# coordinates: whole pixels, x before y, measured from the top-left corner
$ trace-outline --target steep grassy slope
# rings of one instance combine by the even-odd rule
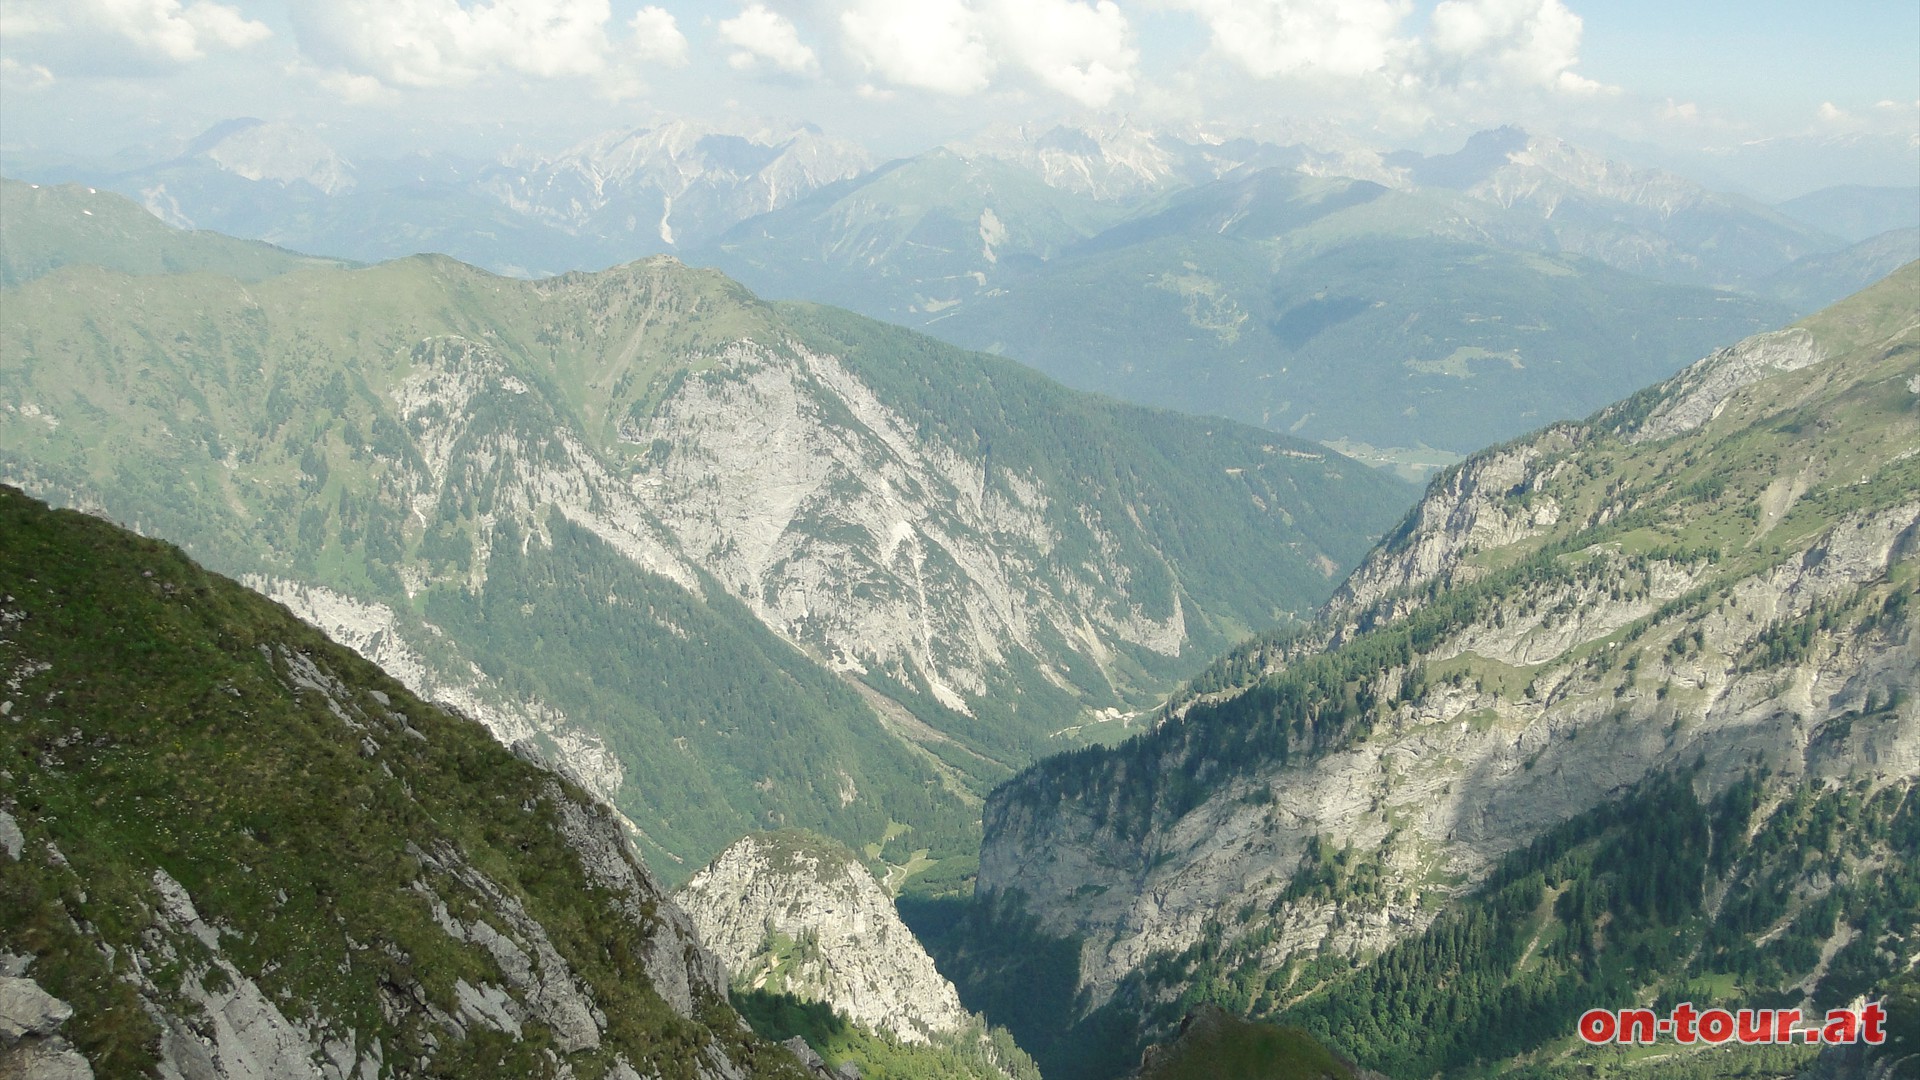
[[[36,185],[0,177],[0,287],[16,285],[67,264],[92,264],[141,275],[207,271],[250,282],[301,268],[338,264],[260,243],[209,232],[183,232],[170,227],[124,197],[75,184]]]
[[[0,488],[0,837],[0,955],[74,1010],[63,1031],[100,1075],[281,1076],[804,1076],[790,1054],[745,1035],[725,1000],[725,978],[627,845],[612,815],[573,785],[501,748],[483,727],[420,702],[385,674],[258,595],[200,569],[176,549]]]
[[[1196,998],[1303,1024],[1366,1065],[1417,1075],[1537,1065],[1545,1075],[1624,1063],[1574,1047],[1572,1021],[1585,1006],[1650,1000],[1824,1006],[1894,982],[1920,936],[1916,851],[1920,726],[1920,263],[1789,329],[1753,338],[1603,412],[1482,453],[1437,477],[1419,508],[1356,570],[1313,630],[1239,648],[1196,682],[1156,729],[1121,746],[1050,758],[996,791],[987,808],[980,890],[991,898],[960,985],[994,978],[993,937],[1022,942],[1020,961],[1065,943],[1079,1035],[1048,1049],[994,1009],[1048,1070],[1091,1048],[1165,1029]],[[1708,1055],[1684,1063],[1704,1076],[1736,1065]]]
[[[447,259],[423,257],[360,270],[308,270],[249,285],[204,275],[146,279],[72,266],[7,294],[0,347],[14,363],[0,373],[0,469],[36,492],[104,510],[257,585],[433,697],[455,703],[510,739],[532,737],[628,814],[663,873],[676,880],[751,828],[819,828],[856,847],[897,839],[884,857],[903,863],[969,855],[980,795],[1040,752],[1121,726],[1229,641],[1315,604],[1396,510],[1403,489],[1345,459],[1253,429],[1135,409],[1076,395],[1003,361],[968,354],[831,311],[765,306],[728,279],[663,260],[532,284],[500,279]]]

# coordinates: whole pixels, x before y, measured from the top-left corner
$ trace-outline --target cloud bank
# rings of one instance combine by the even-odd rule
[[[546,79],[590,79],[613,87],[631,82],[637,65],[685,63],[689,47],[672,14],[657,6],[642,7],[617,38],[608,0],[495,0],[471,5],[450,0],[292,0],[290,12],[302,52],[320,67],[374,80],[389,87],[422,89],[462,86],[490,76],[515,75]]]
[[[0,24],[9,38],[31,49],[44,49],[53,63],[89,74],[112,74],[114,63],[134,62],[128,74],[143,74],[160,67],[190,63],[217,52],[240,50],[267,40],[273,34],[265,24],[248,18],[235,6],[204,0],[183,5],[179,0],[5,0],[0,3]],[[98,71],[80,59],[90,52],[100,63]],[[45,65],[35,65],[51,79],[54,71]],[[13,66],[20,69],[24,62],[15,59]]]

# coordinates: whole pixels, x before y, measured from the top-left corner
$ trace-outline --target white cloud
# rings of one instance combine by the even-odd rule
[[[1690,123],[1699,119],[1700,111],[1696,102],[1678,102],[1669,97],[1664,104],[1656,109],[1656,115],[1661,119],[1671,122]]]
[[[30,91],[43,88],[56,81],[52,71],[44,65],[18,62],[11,57],[0,56],[0,87],[16,88],[22,91]]]
[[[793,22],[763,5],[756,3],[744,9],[736,17],[720,22],[717,27],[721,40],[737,49],[729,58],[730,65],[739,70],[750,70],[765,62],[778,70],[792,74],[810,74],[818,69],[817,57],[813,49],[801,42]]]
[[[272,31],[262,23],[247,18],[234,6],[203,0],[184,5],[178,0],[12,0],[0,4],[0,19],[9,35],[18,38],[44,37],[97,44],[102,36],[131,48],[145,59],[180,64],[200,59],[214,51],[241,49],[272,37]]]
[[[1132,42],[1132,28],[1114,0],[921,0],[912,4],[889,0],[852,0],[838,16],[845,49],[876,82],[958,96],[979,93],[1003,78],[1030,77],[1047,88],[1094,108],[1132,90],[1139,54]]]
[[[1133,73],[1140,55],[1131,43],[1131,27],[1113,0],[1089,4],[1068,0],[996,0],[988,9],[988,22],[1007,52],[1045,85],[1089,107],[1102,107],[1133,88]]]
[[[491,0],[466,5],[456,0],[293,0],[291,11],[301,46],[316,62],[395,87],[425,88],[461,85],[491,74],[511,73],[544,78],[591,78],[614,88],[631,87],[634,61],[684,62],[687,44],[668,11],[646,6],[627,24],[633,36],[617,48],[608,33],[611,12],[608,0]]]
[[[1479,104],[1512,103],[1516,94],[1590,95],[1614,91],[1576,72],[1583,22],[1559,0],[1441,0],[1421,26],[1413,0],[1151,0],[1164,8],[1191,13],[1210,30],[1211,53],[1217,62],[1259,80],[1285,81],[1295,93],[1332,94],[1331,107],[1417,116],[1430,113],[1439,101],[1470,110]]]
[[[1510,82],[1577,93],[1590,93],[1609,88],[1574,72],[1584,27],[1582,19],[1558,0],[1445,0],[1434,8],[1427,38],[1440,70],[1445,76],[1464,82]]]
[[[898,3],[893,0],[858,0],[840,14],[840,25],[850,52],[871,72],[893,84],[955,95],[967,95],[986,89],[998,65],[984,39],[980,19],[962,0],[922,0],[916,3]]]
[[[674,66],[685,65],[688,57],[688,43],[672,14],[657,6],[649,6],[639,9],[628,23],[632,36],[629,45],[630,53],[637,59]]]
[[[297,68],[296,73],[306,74],[313,78],[327,91],[343,101],[357,105],[389,103],[396,98],[395,92],[377,78],[336,70],[321,70],[302,65]]]
[[[1192,11],[1209,26],[1214,50],[1258,79],[1297,74],[1321,74],[1346,77],[1362,76],[1385,70],[1407,46],[1398,32],[1411,7],[1403,0],[1174,0],[1174,6]]]

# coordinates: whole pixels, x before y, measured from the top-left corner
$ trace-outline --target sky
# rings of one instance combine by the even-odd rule
[[[1777,199],[1826,183],[1920,184],[1920,5],[1908,0],[1826,3],[1612,0],[739,0],[0,0],[0,147],[12,159],[82,158],[183,139],[240,114],[299,123],[351,155],[422,149],[491,157],[514,145],[547,154],[599,132],[683,117],[729,127],[806,121],[888,156],[916,153],[998,121],[1043,122],[1092,114],[1153,127],[1193,121],[1242,126],[1283,118],[1325,119],[1383,145],[1448,150],[1475,129],[1511,122]]]

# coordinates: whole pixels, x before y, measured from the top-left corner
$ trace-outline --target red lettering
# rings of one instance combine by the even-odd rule
[[[1614,1015],[1611,1011],[1603,1009],[1590,1009],[1580,1017],[1578,1028],[1581,1038],[1589,1044],[1602,1044],[1614,1041],[1618,1026]]]
[[[1726,1042],[1733,1036],[1735,1025],[1733,1014],[1723,1009],[1711,1009],[1700,1015],[1699,1022],[1699,1032],[1701,1039],[1710,1044],[1718,1044]]]
[[[1883,1045],[1886,1038],[1883,1024],[1886,1018],[1886,1014],[1880,1002],[1869,1002],[1862,1008],[1861,1017],[1863,1029],[1862,1036],[1863,1041],[1871,1045]]]
[[[1858,1039],[1858,1019],[1850,1009],[1835,1009],[1828,1012],[1825,1025],[1821,1035],[1821,1041],[1827,1043],[1852,1043]]]
[[[1738,1013],[1738,1041],[1746,1045],[1761,1044],[1770,1041],[1770,1033],[1773,1026],[1773,1010],[1741,1009]]]
[[[1790,1044],[1794,1028],[1802,1018],[1802,1012],[1796,1008],[1791,1010],[1780,1010],[1775,1013],[1775,1041],[1782,1044]]]
[[[1682,1044],[1690,1044],[1696,1041],[1695,1024],[1697,1015],[1690,1002],[1678,1004],[1672,1012],[1675,1041]]]
[[[1624,1043],[1643,1043],[1650,1044],[1656,1041],[1657,1024],[1654,1012],[1649,1009],[1631,1009],[1621,1011],[1619,1015],[1619,1026],[1617,1041]]]

